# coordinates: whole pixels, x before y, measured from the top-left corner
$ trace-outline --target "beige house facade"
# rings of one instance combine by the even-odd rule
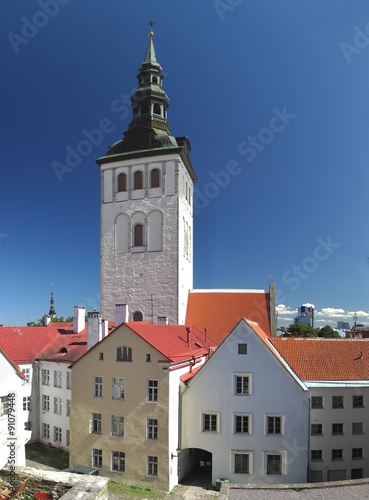
[[[155,325],[148,323],[135,322],[122,325],[93,347],[72,366],[73,384],[70,429],[71,436],[70,457],[70,467],[82,465],[99,468],[101,474],[114,480],[150,486],[169,491],[178,483],[178,468],[179,388],[181,375],[204,363],[213,344],[196,329],[175,325]]]

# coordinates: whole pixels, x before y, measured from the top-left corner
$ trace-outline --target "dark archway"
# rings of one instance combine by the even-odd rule
[[[181,471],[179,483],[186,485],[200,486],[206,489],[212,489],[212,453],[202,449],[194,448],[190,448],[188,449],[182,449],[180,453],[180,467]]]

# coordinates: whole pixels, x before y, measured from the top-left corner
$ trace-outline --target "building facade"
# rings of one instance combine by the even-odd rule
[[[163,76],[161,67],[156,59],[151,30],[144,60],[139,69],[137,90],[131,98],[133,118],[123,139],[112,145],[104,156],[97,160],[101,173],[101,291],[101,313],[106,320],[113,321],[115,304],[129,304],[130,314],[129,321],[135,320],[156,321],[157,317],[167,317],[170,323],[184,324],[188,292],[193,287],[193,253],[192,246],[193,224],[193,184],[196,179],[190,160],[190,143],[188,137],[171,137],[167,115],[169,100],[162,87]]]
[[[268,341],[267,337],[257,324],[242,319],[230,333],[208,361],[188,383],[182,394],[182,427],[180,461],[182,475],[188,473],[194,466],[193,457],[195,449],[198,461],[210,464],[213,485],[217,478],[225,478],[234,483],[298,483],[307,481],[309,410],[307,389]]]

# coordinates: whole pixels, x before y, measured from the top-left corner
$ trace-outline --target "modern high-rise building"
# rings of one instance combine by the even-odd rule
[[[302,323],[308,326],[314,327],[314,307],[305,305],[301,305],[303,306],[298,307],[297,317],[293,320],[295,324],[299,323]]]
[[[190,161],[190,140],[186,137],[175,137],[171,135],[167,114],[169,99],[162,86],[163,78],[162,68],[156,59],[151,29],[144,60],[139,68],[137,89],[131,97],[132,119],[123,138],[111,145],[105,155],[97,160],[101,173],[101,235],[100,239],[101,313],[108,320],[114,320],[115,304],[127,304],[129,310],[126,320],[145,320],[156,322],[158,317],[164,318],[171,323],[183,324],[185,319],[188,293],[193,285],[193,187],[196,177]]]

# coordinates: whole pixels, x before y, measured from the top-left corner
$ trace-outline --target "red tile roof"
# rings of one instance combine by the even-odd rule
[[[207,330],[207,336],[217,343],[221,343],[242,317],[246,318],[257,323],[267,335],[271,334],[269,314],[269,292],[262,290],[221,290],[217,291],[205,290],[204,291],[194,290],[189,293],[186,318],[186,324],[191,324],[197,327],[201,331]]]
[[[270,337],[269,341],[273,344],[300,379],[307,381],[332,381],[355,380],[369,380],[369,340],[343,339],[290,338],[276,337]]]
[[[208,354],[210,348],[217,346],[210,338],[205,338],[204,334],[193,326],[189,327],[184,325],[167,325],[153,324],[146,322],[129,322],[125,324],[139,336],[173,363],[193,357]],[[189,328],[189,333],[187,332],[187,328]]]
[[[35,326],[27,327],[22,326],[18,327],[0,327],[0,347],[14,363],[27,362],[32,363],[44,346],[60,335],[58,329],[50,326],[46,327],[39,327]]]
[[[77,334],[70,334],[60,335],[54,339],[42,349],[36,357],[38,360],[73,363],[79,359],[87,350],[87,329]]]

